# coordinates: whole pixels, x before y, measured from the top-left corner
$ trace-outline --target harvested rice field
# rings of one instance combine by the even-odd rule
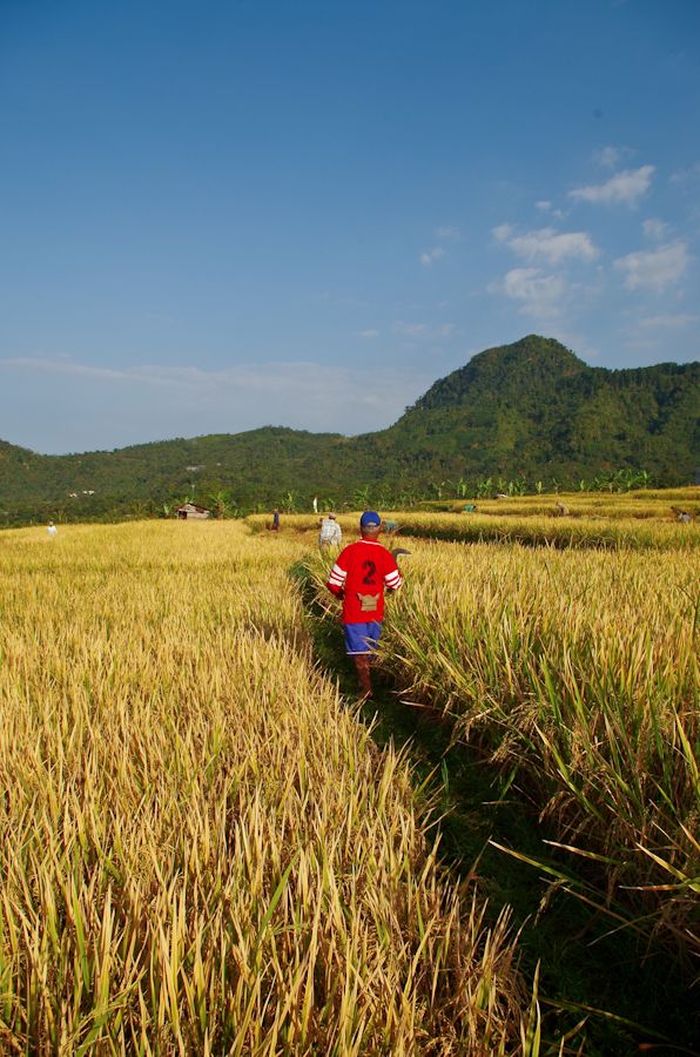
[[[315,518],[283,516],[280,533],[264,532],[265,520],[61,526],[55,540],[36,527],[0,533],[3,590],[0,629],[0,751],[2,846],[0,885],[0,1052],[11,1054],[405,1055],[613,1053],[615,1045],[691,1046],[695,1021],[669,1011],[668,1034],[621,1009],[603,1008],[580,992],[567,1003],[551,984],[547,940],[533,956],[528,933],[544,938],[567,930],[547,922],[548,903],[566,898],[572,907],[677,969],[677,1003],[698,975],[700,874],[699,525],[610,516],[605,545],[596,520],[544,526],[562,535],[543,543],[542,514],[517,515],[517,535],[465,535],[463,514],[397,514],[406,587],[389,603],[374,703],[360,707],[342,653],[337,604],[322,588],[332,556],[317,552]],[[480,778],[466,811],[453,774],[476,761]],[[482,833],[497,800],[499,817],[522,822]],[[569,966],[591,941],[585,932],[568,947]],[[347,542],[354,536],[357,514],[340,517]]]

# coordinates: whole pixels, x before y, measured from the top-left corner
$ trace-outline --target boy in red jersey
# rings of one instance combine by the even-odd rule
[[[343,549],[333,566],[326,585],[332,593],[343,600],[342,620],[344,625],[346,653],[353,658],[362,692],[368,698],[372,694],[370,660],[381,635],[384,610],[384,590],[395,591],[402,585],[403,579],[393,555],[377,541],[381,530],[381,518],[375,511],[366,511],[360,518],[361,539]]]

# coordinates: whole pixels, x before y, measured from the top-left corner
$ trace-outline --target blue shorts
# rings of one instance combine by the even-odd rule
[[[344,624],[344,630],[346,651],[347,655],[361,655],[375,652],[382,632],[382,623],[375,621],[359,623]]]

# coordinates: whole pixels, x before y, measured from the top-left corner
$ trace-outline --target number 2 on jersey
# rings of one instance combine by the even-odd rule
[[[362,564],[362,568],[366,571],[366,575],[362,578],[362,583],[366,585],[374,585],[376,582],[376,563],[372,560],[365,560]]]

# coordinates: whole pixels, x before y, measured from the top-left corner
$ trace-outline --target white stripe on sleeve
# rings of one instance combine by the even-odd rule
[[[343,586],[347,577],[347,572],[344,570],[336,563],[333,567],[329,576],[328,583],[338,587]]]

